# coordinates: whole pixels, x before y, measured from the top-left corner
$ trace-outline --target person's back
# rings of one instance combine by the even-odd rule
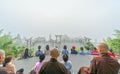
[[[78,73],[79,74],[118,74],[120,67],[120,65],[117,60],[114,59],[108,55],[108,45],[105,43],[100,43],[97,45],[97,49],[99,53],[100,54],[96,57],[94,57],[90,64],[90,67],[84,67],[86,66],[81,67]]]
[[[78,52],[76,50],[72,49],[71,50],[71,54],[77,54]]]
[[[8,73],[11,74],[16,74],[16,69],[14,64],[12,64],[12,57],[6,57],[4,61],[3,66],[4,67],[6,68]]]
[[[64,54],[63,57],[63,61],[61,61],[61,62],[67,69],[70,73],[71,74],[72,63],[69,59],[69,58],[67,54]]]
[[[65,44],[62,51],[62,54],[69,54],[68,49],[67,51],[67,46]]]
[[[67,62],[62,62],[64,61],[60,62],[63,63],[65,67],[69,70],[71,70],[72,66],[72,62],[68,60]]]
[[[93,55],[98,55],[99,54],[95,46],[91,53]]]
[[[65,72],[66,69],[63,64],[60,63],[56,60],[52,58],[49,62],[46,62],[42,67],[46,70],[41,69],[42,72],[38,73],[41,74],[68,74],[66,73]]]
[[[73,46],[72,45],[71,54],[77,54],[78,52],[77,53],[76,48],[77,47]]]
[[[35,70],[36,74],[38,74],[42,66],[45,61],[44,62],[45,56],[45,54],[41,54],[39,57],[39,60],[34,67],[34,72]]]
[[[41,46],[38,46],[38,49],[35,54],[37,56],[39,56],[44,53],[43,52],[41,49]]]
[[[50,53],[50,50],[49,45],[46,45],[46,49],[44,54],[47,55],[51,54]]]
[[[58,48],[55,48],[51,50],[50,53],[51,58],[50,61],[44,63],[40,71],[39,70],[39,74],[68,74],[68,72],[64,65],[61,63],[57,61],[57,59],[59,56],[60,55],[57,49]]]
[[[62,54],[69,54],[68,50],[67,49],[63,49],[62,52]]]
[[[24,57],[25,59],[29,57],[29,53],[28,50],[30,49],[26,48],[24,53]]]
[[[91,63],[93,65],[93,68],[91,69],[91,67],[88,69],[93,70],[93,71],[90,72],[91,74],[117,74],[119,70],[120,67],[120,64],[117,61],[112,58],[108,54],[101,54],[101,57],[95,57],[92,61]],[[97,67],[97,68],[94,68],[94,67]],[[94,71],[93,69],[95,69]],[[93,64],[92,63],[93,63]],[[93,65],[94,64],[94,65]]]
[[[81,55],[85,55],[85,53],[83,47],[80,47],[80,53]]]
[[[89,55],[91,54],[91,51],[88,47],[87,50],[85,53]]]

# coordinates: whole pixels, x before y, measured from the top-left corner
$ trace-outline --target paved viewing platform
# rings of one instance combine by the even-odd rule
[[[71,55],[70,53],[69,58],[72,62],[72,72],[73,70],[74,74],[78,74],[76,73],[78,72],[80,67],[83,66],[89,66],[90,62],[90,61],[92,58],[92,56],[90,55],[78,55],[80,54],[76,55]],[[14,61],[15,67],[16,65],[16,70],[21,69],[19,68],[24,68],[24,74],[28,74],[28,73],[33,67],[38,60],[39,62],[39,58],[37,57],[34,57],[30,58],[19,60]],[[49,60],[50,58],[50,56],[46,56],[45,60]],[[59,59],[60,62],[62,60],[62,56],[60,56]]]

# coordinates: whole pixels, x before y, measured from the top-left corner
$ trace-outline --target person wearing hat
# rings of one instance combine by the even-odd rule
[[[43,66],[42,65],[40,72],[39,70],[39,74],[69,74],[69,72],[68,71],[62,63],[58,62],[58,60],[57,60],[60,55],[60,54],[57,48],[53,48],[50,52],[50,55],[51,57],[49,61],[44,63]]]
[[[75,50],[76,48],[77,47],[73,46],[72,45],[71,54],[76,54],[79,53]]]
[[[112,58],[108,55],[108,45],[105,43],[100,43],[97,45],[97,49],[99,53],[99,56],[93,58],[93,59],[90,64],[90,67],[81,67],[78,73],[79,74],[118,74],[120,67],[120,65],[117,60],[116,60]]]

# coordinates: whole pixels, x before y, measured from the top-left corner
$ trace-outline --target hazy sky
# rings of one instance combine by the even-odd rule
[[[120,0],[0,0],[0,29],[4,29],[5,32],[11,32],[12,35],[15,35],[19,33],[19,34],[23,36],[30,37],[44,36],[48,37],[50,33],[51,34],[53,35],[56,34],[67,34],[67,35],[72,37],[76,37],[81,36],[79,37],[87,36],[93,39],[98,39],[100,40],[107,37],[112,36],[113,30],[118,29],[120,29]]]

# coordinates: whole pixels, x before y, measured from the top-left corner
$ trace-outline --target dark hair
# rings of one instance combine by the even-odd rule
[[[90,50],[88,46],[87,49],[88,50]]]
[[[23,73],[24,71],[24,69],[22,68],[17,71],[18,72]]]
[[[67,54],[64,54],[63,57],[64,62],[67,62],[69,57],[68,56]]]
[[[28,53],[28,48],[26,48],[25,51],[25,53]]]
[[[39,57],[41,63],[45,58],[45,54],[41,54]]]
[[[63,49],[67,49],[67,47],[68,46],[64,45]]]
[[[114,51],[110,48],[109,51],[112,52]]]
[[[41,46],[39,44],[38,49],[41,49]]]
[[[95,50],[97,50],[95,46],[94,49]]]
[[[49,50],[49,45],[46,45],[46,50]]]
[[[83,47],[79,47],[81,48],[79,49],[83,51]]]
[[[5,58],[3,65],[4,68],[8,62],[9,63],[12,59],[12,58],[13,57],[9,56]]]

